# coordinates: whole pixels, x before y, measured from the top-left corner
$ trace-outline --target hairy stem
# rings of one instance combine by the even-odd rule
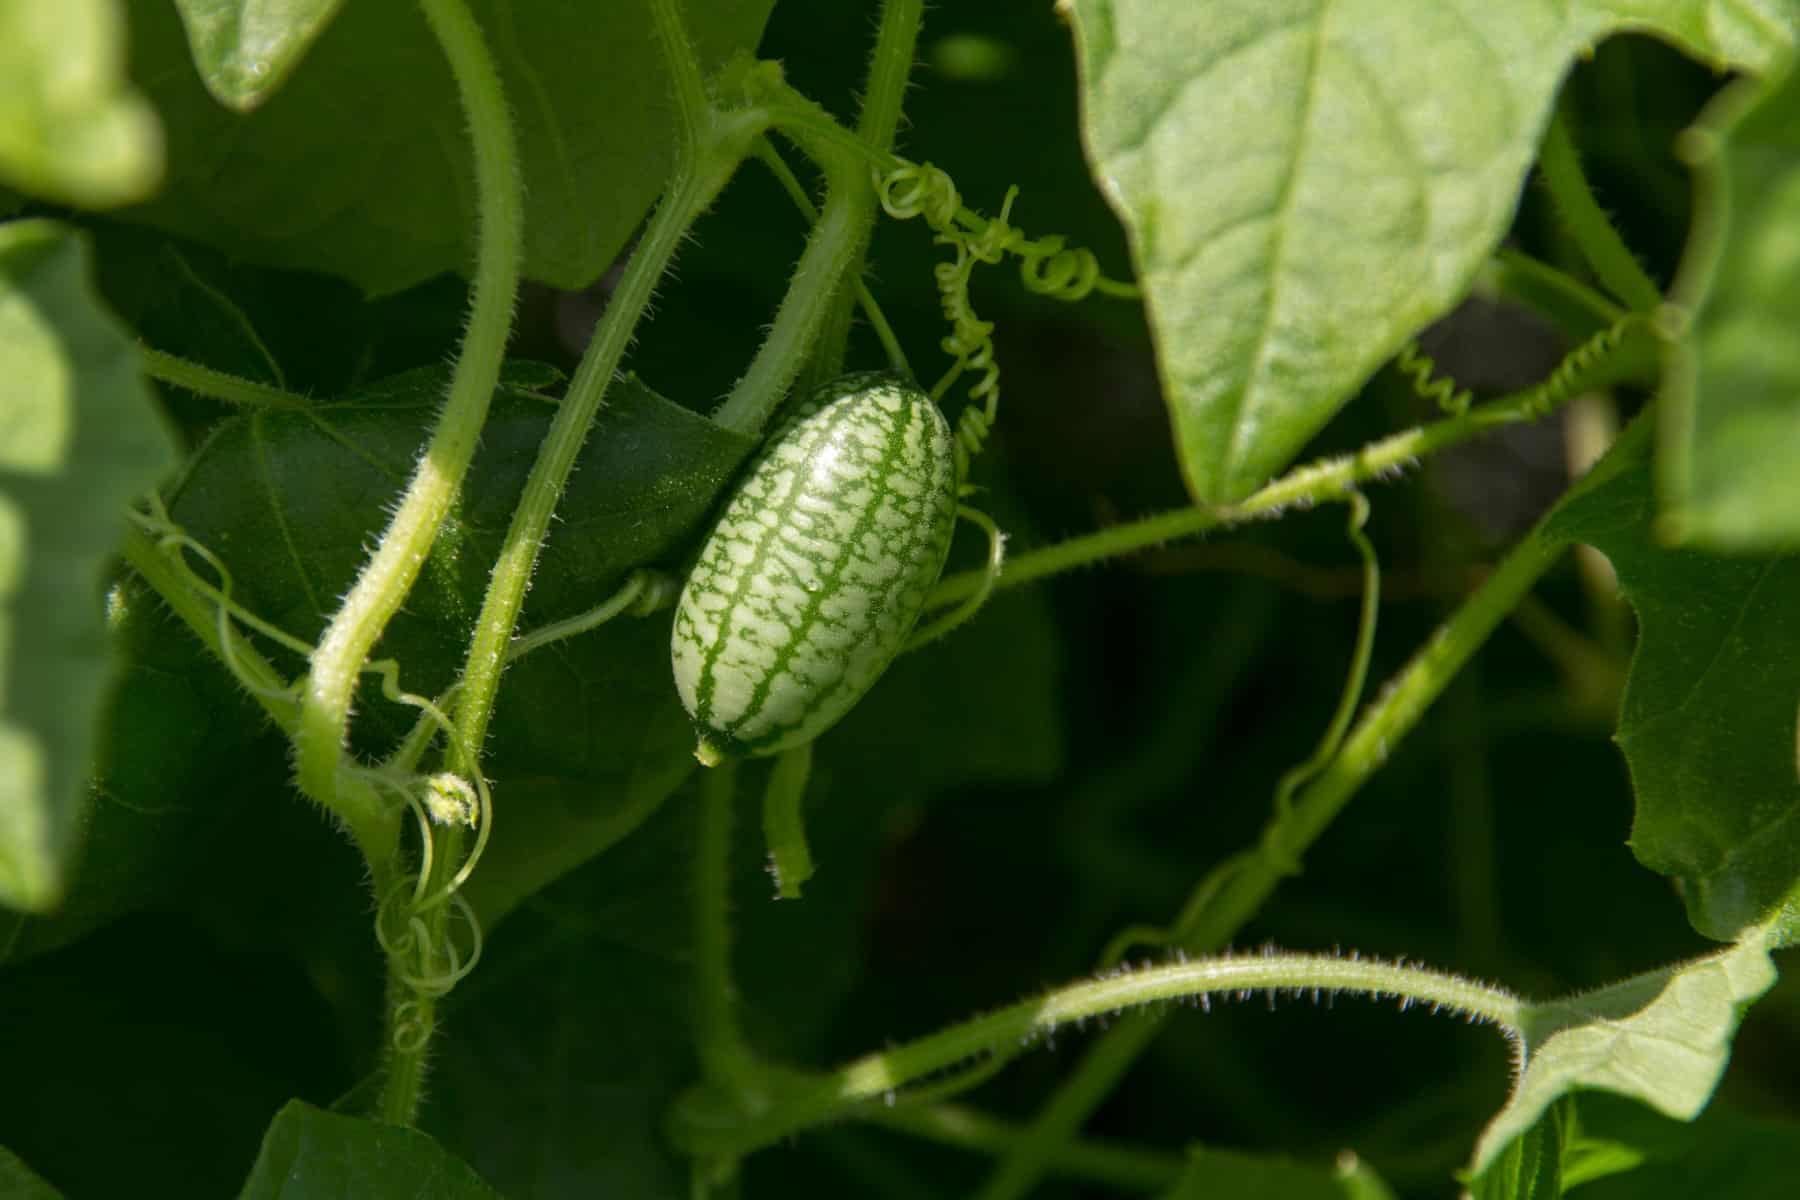
[[[165,352],[146,347],[139,347],[140,365],[151,379],[213,399],[247,408],[305,408],[309,403],[306,397],[276,387],[215,370]]]
[[[1447,620],[1362,715],[1332,761],[1271,819],[1261,838],[1262,850],[1234,856],[1195,890],[1206,902],[1189,906],[1190,918],[1178,944],[1190,953],[1204,953],[1229,942],[1413,727],[1500,623],[1554,563],[1565,544],[1539,524],[1513,549],[1469,599]],[[1075,1133],[1160,1031],[1163,1018],[1148,1014],[1116,1027],[1097,1042],[1031,1125],[1030,1135],[984,1184],[977,1200],[1014,1200],[1027,1194],[1046,1168],[1055,1146]],[[1614,453],[1636,453],[1649,433],[1649,422],[1642,421],[1618,443]]]
[[[890,150],[898,129],[908,77],[914,56],[924,0],[884,0],[877,42],[871,58],[856,130],[863,144],[882,153]],[[822,384],[842,373],[850,332],[853,296],[840,290],[829,311],[806,372],[805,383],[810,387]],[[860,206],[856,218],[863,226],[844,273],[860,285],[875,214],[874,193],[865,187],[854,202]]]
[[[411,587],[454,500],[479,438],[509,337],[522,257],[522,188],[512,121],[491,54],[464,0],[421,0],[425,15],[448,60],[469,125],[476,174],[478,254],[470,317],[444,411],[385,535],[316,649],[296,745],[301,785],[315,797],[331,796],[345,741],[350,699],[368,653]],[[389,962],[389,1036],[386,1042],[380,1112],[389,1123],[409,1126],[416,1117],[430,1037],[396,1038],[402,1005],[420,1004],[422,1028],[430,1030],[432,1000],[412,994],[397,978],[399,963]],[[393,856],[391,851],[370,862],[380,880]]]
[[[1536,387],[1472,408],[1468,412],[1407,430],[1368,445],[1356,453],[1299,467],[1236,504],[1213,507],[1190,507],[1135,520],[1010,557],[993,587],[1007,588],[1098,563],[1174,540],[1274,516],[1289,508],[1339,500],[1363,484],[1394,477],[1427,454],[1501,426],[1537,419],[1579,389],[1577,378],[1548,406]],[[946,577],[934,588],[928,604],[932,607],[947,605],[973,594],[986,584],[988,572],[977,568]],[[1582,375],[1598,377],[1607,369],[1607,362],[1598,360]]]
[[[1109,972],[1095,979],[1069,985],[900,1046],[860,1058],[782,1097],[779,1102],[725,1129],[686,1126],[676,1130],[685,1150],[714,1155],[744,1154],[820,1122],[841,1119],[871,1101],[884,1101],[908,1086],[990,1055],[1016,1053],[1017,1047],[1090,1020],[1110,1019],[1122,1011],[1170,1001],[1195,1001],[1208,1006],[1213,998],[1246,998],[1252,993],[1356,995],[1398,999],[1402,1008],[1419,1005],[1498,1025],[1511,1040],[1519,1037],[1526,1005],[1508,991],[1412,965],[1327,955],[1292,954],[1269,951]]]
[[[458,744],[471,761],[453,752],[451,767],[469,777],[480,771],[479,759],[531,572],[573,465],[652,293],[691,223],[716,195],[759,128],[742,129],[714,119],[675,0],[652,0],[651,10],[669,70],[676,106],[676,154],[671,185],[654,213],[541,444],[493,568],[462,673],[453,716]],[[416,1101],[435,1018],[435,997],[421,994],[408,1002],[417,1006],[408,1019],[428,1033],[392,1056],[383,1109],[389,1120],[408,1116]],[[445,887],[463,859],[461,827],[446,825],[434,865],[433,887]],[[427,919],[430,938],[441,939],[450,916],[450,905],[437,905]]]
[[[702,774],[699,789],[699,833],[694,864],[694,917],[695,921],[694,1008],[695,1039],[705,1076],[737,1091],[757,1088],[755,1062],[737,1019],[737,993],[731,972],[730,869],[736,767],[727,763]]]
[[[769,332],[747,370],[712,417],[723,428],[750,435],[760,431],[793,384],[831,310],[874,214],[874,192],[858,157],[838,145],[797,135],[802,149],[817,162],[827,181],[827,196]]]
[[[522,255],[522,187],[511,120],[493,60],[464,0],[420,0],[428,21],[448,60],[469,125],[477,183],[478,251],[469,322],[445,405],[428,446],[378,546],[324,632],[313,656],[295,748],[301,787],[322,804],[335,805],[338,767],[344,751],[351,698],[367,655],[410,590],[453,503],[476,446],[498,376],[510,329]]]
[[[1548,127],[1540,159],[1541,174],[1561,217],[1602,284],[1633,310],[1648,314],[1662,302],[1662,292],[1624,242],[1600,206],[1583,171],[1569,130],[1561,114],[1555,115]]]

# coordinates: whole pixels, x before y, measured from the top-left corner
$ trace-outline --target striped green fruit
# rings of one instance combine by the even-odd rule
[[[700,734],[696,756],[709,766],[728,754],[770,754],[812,741],[846,714],[900,652],[946,559],[956,518],[956,472],[951,431],[935,404],[911,382],[889,372],[846,376],[820,390],[756,461],[724,510],[685,585],[672,626],[672,661],[679,693]]]

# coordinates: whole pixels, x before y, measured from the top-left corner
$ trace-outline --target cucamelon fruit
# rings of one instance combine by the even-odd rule
[[[951,430],[936,406],[916,385],[891,372],[848,375],[820,389],[756,460],[723,511],[685,584],[672,629],[672,660],[678,691],[699,732],[696,756],[709,766],[729,754],[770,754],[812,741],[846,714],[901,651],[946,560],[956,519],[956,475]]]

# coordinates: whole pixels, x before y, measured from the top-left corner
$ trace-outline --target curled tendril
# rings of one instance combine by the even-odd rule
[[[969,297],[969,285],[977,263],[998,264],[1010,255],[1019,260],[1021,285],[1028,291],[1068,302],[1081,300],[1105,283],[1095,254],[1085,248],[1069,248],[1061,235],[1032,239],[1009,222],[1018,189],[1009,187],[997,217],[984,218],[962,207],[960,194],[948,173],[929,163],[904,163],[890,171],[875,173],[874,185],[883,210],[898,221],[922,216],[936,235],[934,242],[949,248],[953,258],[933,266],[941,307],[950,330],[939,345],[954,362],[931,393],[937,400],[966,372],[978,376],[967,392],[970,402],[957,419],[955,441],[959,479],[966,480],[970,461],[982,451],[997,415],[1001,381],[992,338],[994,325],[977,317]]]
[[[405,768],[344,766],[342,773],[409,809],[420,837],[418,872],[401,875],[377,904],[375,940],[395,965],[395,978],[418,996],[442,996],[473,970],[482,952],[482,933],[474,911],[460,892],[484,852],[492,824],[492,799],[485,777],[444,772],[424,776],[411,769],[434,733],[441,734],[456,761],[473,762],[464,741],[437,701],[405,691],[400,684],[398,663],[390,659],[366,663],[362,670],[379,678],[384,698],[419,710],[422,732],[401,749]],[[242,687],[266,698],[297,701],[296,688],[273,689],[257,684],[236,658],[240,625],[305,658],[314,648],[245,608],[234,597],[234,579],[222,560],[173,521],[160,497],[151,494],[144,510],[131,510],[129,518],[157,539],[157,548],[183,576],[184,583],[216,607],[220,660]],[[436,824],[446,821],[477,828],[477,839],[451,879],[434,893],[427,890],[436,857]],[[396,1007],[393,1035],[397,1049],[405,1042],[423,1046],[431,1033],[421,1005],[408,1001]],[[426,914],[447,903],[466,927],[466,948],[458,947],[453,921],[445,923],[441,945],[434,941]],[[647,605],[660,602],[660,590],[648,579],[638,587],[653,594],[638,601]],[[208,580],[189,560],[198,560],[214,577]]]
[[[1645,319],[1642,313],[1628,313],[1610,326],[1596,333],[1565,356],[1548,377],[1521,397],[1520,406],[1536,417],[1545,415],[1578,390],[1588,372],[1616,352],[1633,325]]]
[[[1401,349],[1395,360],[1395,368],[1411,380],[1415,394],[1422,399],[1436,404],[1440,410],[1449,415],[1458,416],[1468,411],[1474,396],[1470,389],[1458,386],[1454,380],[1440,373],[1436,361],[1423,352],[1417,341],[1408,341]]]

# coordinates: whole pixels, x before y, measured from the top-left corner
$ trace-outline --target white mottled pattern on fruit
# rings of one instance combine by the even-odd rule
[[[950,432],[941,414],[923,394],[886,376],[864,376],[860,384],[788,428],[760,459],[728,504],[689,578],[674,620],[672,658],[681,699],[703,729],[752,752],[769,752],[812,739],[846,712],[899,652],[944,561],[955,519],[954,464]]]

